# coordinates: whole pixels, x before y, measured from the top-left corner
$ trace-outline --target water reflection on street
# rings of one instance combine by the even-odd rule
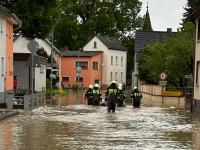
[[[81,149],[94,149],[111,150],[115,149],[123,150],[127,149],[144,150],[167,150],[198,149],[199,145],[198,145],[200,138],[199,134],[200,128],[200,120],[194,119],[187,110],[171,108],[147,107],[143,106],[137,109],[130,106],[122,108],[117,108],[116,114],[107,114],[106,107],[90,106],[86,105],[82,100],[83,104],[72,105],[66,102],[66,104],[62,98],[62,103],[56,107],[43,107],[36,109],[32,112],[26,113],[20,113],[20,115],[4,120],[0,122],[0,139],[1,149],[28,150],[52,150]]]

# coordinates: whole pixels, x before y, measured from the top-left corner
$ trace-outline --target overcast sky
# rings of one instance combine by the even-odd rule
[[[172,28],[173,31],[177,31],[177,28],[181,27],[180,25],[182,17],[182,14],[185,12],[183,7],[185,7],[187,0],[140,0],[142,3],[142,8],[140,14],[142,16],[146,13],[147,1],[148,1],[149,11],[152,27],[154,31],[166,31],[167,28]]]

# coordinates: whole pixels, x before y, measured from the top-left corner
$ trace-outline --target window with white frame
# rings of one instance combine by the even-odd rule
[[[117,80],[117,72],[115,72],[115,80]]]
[[[1,57],[1,75],[4,76],[5,75],[4,70],[4,57]]]
[[[123,81],[123,72],[121,72],[121,75],[120,80]]]
[[[113,65],[113,56],[111,56],[111,65]]]
[[[93,62],[93,70],[98,70],[98,62]]]
[[[76,67],[81,67],[81,69],[88,69],[88,62],[86,61],[78,61],[80,62],[76,61]]]
[[[121,66],[123,66],[123,57],[121,57]]]
[[[200,17],[198,20],[198,28],[197,31],[198,29],[197,34],[197,40],[200,40]]]
[[[110,75],[110,79],[112,82],[113,78],[113,73],[111,71]]]
[[[67,82],[69,82],[69,77],[65,76],[66,77],[62,77],[62,81]]]
[[[199,60],[196,64],[196,84],[199,84],[200,80],[200,62]]]
[[[116,63],[114,64],[118,65],[118,56],[116,56]]]
[[[82,82],[83,82],[83,77],[76,77],[76,82],[79,82],[77,81]]]
[[[94,47],[92,48],[97,48],[97,43],[98,42],[94,41]]]

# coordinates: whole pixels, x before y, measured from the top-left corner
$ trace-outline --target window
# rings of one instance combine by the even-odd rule
[[[111,65],[113,65],[113,56],[111,56]]]
[[[121,66],[123,66],[123,57],[121,57]]]
[[[121,72],[121,78],[120,78],[122,82],[123,80],[123,72]]]
[[[82,68],[80,69],[88,69],[88,62],[84,61],[80,61],[78,62],[77,60],[76,65],[77,68],[78,66]]]
[[[94,43],[94,48],[97,48],[97,44],[95,40]]]
[[[116,56],[116,65],[118,65],[118,56]]]
[[[93,62],[93,68],[94,70],[98,70],[98,62]]]
[[[69,82],[69,77],[62,77],[62,81],[67,82]]]
[[[98,79],[97,78],[94,82],[95,84],[99,84],[100,83]]]
[[[199,78],[200,74],[200,61],[198,61],[196,65],[196,84],[199,84],[199,80],[200,76]]]
[[[200,40],[200,17],[198,20],[198,30],[197,28],[198,32],[197,30],[198,34],[197,32],[198,36],[197,34],[197,40]]]
[[[117,72],[115,72],[115,80],[117,80]]]
[[[113,77],[111,76],[113,76],[111,71],[110,78],[111,82],[113,79]]]
[[[1,57],[1,75],[4,76],[4,57]]]
[[[76,77],[76,81],[77,83],[79,78],[79,82],[83,82],[83,77]]]

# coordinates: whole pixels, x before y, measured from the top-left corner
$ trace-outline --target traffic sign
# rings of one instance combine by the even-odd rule
[[[159,85],[166,86],[167,85],[167,81],[165,81],[161,80],[163,81],[159,81]]]
[[[34,41],[36,40],[32,40],[28,42],[27,47],[29,51],[33,54],[36,53],[39,48],[39,46],[38,42]]]
[[[193,78],[192,74],[188,75],[185,75],[184,78],[189,79],[193,79]]]
[[[76,70],[77,73],[80,73],[81,71],[81,67],[77,67]]]
[[[161,72],[163,73],[160,73],[160,79],[162,80],[166,80],[167,78],[167,74],[165,72]]]

